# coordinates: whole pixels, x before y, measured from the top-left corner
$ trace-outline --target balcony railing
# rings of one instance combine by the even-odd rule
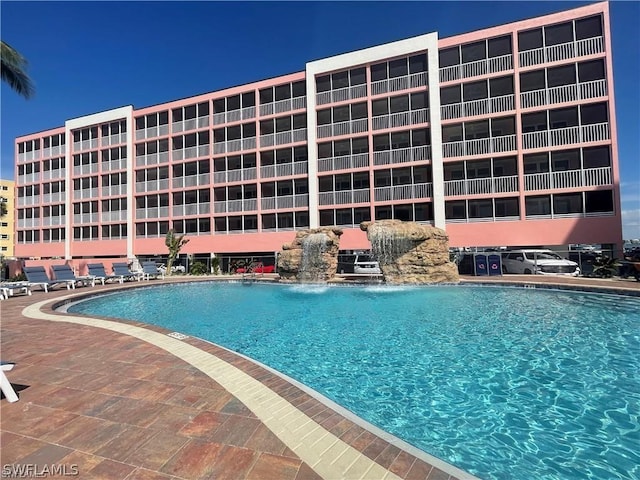
[[[230,170],[224,171],[214,172],[213,176],[215,184],[233,182],[237,182],[249,180],[253,180],[257,178],[257,171],[256,167],[249,168]]]
[[[118,170],[123,170],[127,168],[127,161],[128,160],[125,158],[107,161],[101,162],[101,170],[104,172],[108,172]]]
[[[158,153],[154,153],[140,156],[136,156],[136,166],[145,166],[165,163],[169,163],[169,152],[160,152]]]
[[[17,219],[16,223],[16,227],[19,228],[31,228],[40,227],[40,218],[25,218],[21,219]]]
[[[166,124],[150,127],[144,129],[136,130],[135,136],[136,140],[141,140],[163,136],[169,135],[169,126],[170,125]]]
[[[608,122],[602,123],[579,126],[575,126],[557,129],[523,133],[522,137],[523,143],[523,149],[528,149],[545,148],[551,146],[574,144],[609,140],[610,135]]]
[[[60,169],[46,170],[42,172],[42,179],[45,180],[64,179],[66,175],[66,169],[62,168],[64,169]]]
[[[372,126],[373,130],[377,130],[389,128],[401,127],[425,123],[429,122],[429,110],[425,108],[420,110],[401,112],[376,116],[372,117]]]
[[[502,96],[452,104],[444,105],[441,106],[441,116],[442,120],[483,115],[502,112],[510,111],[515,109],[514,100],[514,94],[511,94]]]
[[[321,105],[330,103],[339,102],[360,98],[366,97],[367,93],[367,87],[365,83],[361,85],[356,85],[323,92],[317,93],[316,96],[316,101],[317,105]]]
[[[140,208],[136,209],[136,218],[139,219],[162,218],[165,218],[169,216],[169,206],[163,206],[161,207],[154,207]]]
[[[58,145],[60,146],[56,146],[46,147],[42,149],[42,157],[45,158],[56,157],[65,155],[65,149],[66,151],[65,145]]]
[[[34,151],[19,153],[18,156],[18,160],[17,158],[18,163],[26,162],[40,159],[41,151],[42,150],[32,150]]]
[[[91,164],[78,165],[74,165],[73,170],[73,175],[76,176],[87,175],[94,174],[98,172],[98,163],[89,163]]]
[[[214,143],[214,154],[218,154],[222,153],[239,151],[244,150],[250,150],[256,148],[256,137],[248,137],[248,138],[233,140],[229,140],[225,142],[218,142]]]
[[[419,146],[400,149],[382,151],[374,152],[374,165],[381,165],[396,164],[417,161],[425,161],[431,159],[431,147],[427,145],[425,146]]]
[[[120,185],[102,186],[102,192],[103,196],[123,196],[127,194],[127,184],[118,184]]]
[[[349,204],[370,203],[370,191],[369,187],[364,189],[346,190],[342,191],[322,192],[319,195],[319,205],[344,205]]]
[[[369,153],[360,153],[358,154],[348,155],[318,159],[318,171],[322,172],[329,171],[369,167]]]
[[[126,131],[121,133],[115,134],[101,138],[101,144],[103,147],[106,146],[121,144],[125,144],[127,141],[127,135]]]
[[[317,134],[319,138],[324,138],[328,137],[346,135],[360,133],[368,131],[368,119],[360,119],[332,124],[317,126]]]
[[[521,93],[521,108],[530,108],[545,105],[563,103],[596,98],[607,96],[607,89],[606,80],[602,79],[593,81],[555,87],[548,89],[543,89]]]
[[[127,220],[127,210],[116,210],[114,211],[106,211],[101,213],[101,222],[123,222]]]
[[[440,82],[446,82],[493,73],[510,70],[513,68],[513,57],[511,53],[503,56],[496,57],[440,68],[439,72]]]
[[[64,225],[66,222],[66,216],[62,215],[63,216],[57,216],[43,217],[42,220],[42,225],[43,227]]]
[[[202,145],[198,146],[187,147],[182,149],[172,150],[172,160],[181,160],[208,156],[210,149],[209,145]]]
[[[469,156],[514,151],[516,148],[516,135],[510,135],[470,140],[443,143],[443,156],[447,158]]]
[[[273,165],[266,165],[260,167],[261,178],[268,178],[281,177],[304,174],[308,173],[308,167],[306,162],[295,162],[291,163],[285,163]]]
[[[35,183],[40,181],[40,172],[36,172],[27,174],[19,175],[18,176],[18,185],[22,185],[30,183]]]
[[[452,180],[444,182],[444,186],[445,196],[477,195],[484,194],[505,193],[518,191],[518,175],[512,175],[514,176],[494,177],[471,179]]]
[[[309,203],[309,198],[308,194],[299,194],[295,195],[282,196],[262,198],[261,201],[261,206],[262,210],[286,209],[291,208],[307,207]]]
[[[254,118],[256,117],[256,107],[254,106],[223,112],[215,113],[213,115],[213,125],[219,125],[227,123],[231,123]]]
[[[66,197],[66,193],[63,191],[60,192],[50,193],[42,195],[42,203],[45,204],[60,203],[65,201]]]
[[[76,225],[91,223],[98,223],[98,213],[83,213],[81,214],[73,214],[73,223]]]
[[[612,172],[611,167],[600,167],[596,168],[562,171],[537,173],[524,175],[525,185],[525,190],[529,191],[571,188],[610,185],[612,184]]]
[[[98,140],[99,139],[95,138],[93,139],[83,140],[78,142],[74,142],[73,145],[73,151],[76,152],[85,150],[96,149],[98,148]]]
[[[417,184],[381,187],[376,187],[374,190],[374,198],[376,202],[384,201],[431,198],[433,195],[433,188],[432,183],[418,183]]]
[[[203,203],[197,203],[178,205],[174,205],[172,208],[172,212],[174,217],[184,216],[201,215],[205,215],[210,213],[210,202],[205,202]]]
[[[592,55],[604,52],[604,40],[602,36],[569,42],[557,45],[549,46],[521,52],[519,52],[519,61],[520,67],[524,67],[569,59],[577,57]]]
[[[223,213],[246,212],[251,212],[257,210],[257,199],[244,199],[221,201],[214,202],[214,213]]]
[[[40,203],[40,199],[41,199],[40,195],[33,195],[35,196],[30,196],[18,197],[18,203],[17,201],[18,206],[23,206],[36,205]]]
[[[286,99],[260,105],[260,115],[265,116],[285,112],[298,110],[306,108],[306,96],[301,96],[293,98]]]
[[[136,192],[137,193],[155,191],[165,190],[169,189],[169,180],[167,177],[166,179],[154,180],[143,182],[137,182],[135,186]]]
[[[83,199],[94,198],[98,197],[98,188],[87,188],[85,189],[75,190],[73,196],[74,200]]]
[[[184,188],[198,186],[206,185],[210,185],[211,181],[211,173],[203,173],[201,174],[184,176],[175,178],[173,178],[172,183],[173,188]]]
[[[427,72],[419,72],[414,74],[375,81],[371,83],[371,91],[372,95],[376,95],[415,88],[427,86],[428,80]]]
[[[172,133],[194,130],[209,127],[209,115],[206,116],[196,118],[188,119],[172,123],[172,127],[171,129]]]
[[[280,145],[306,141],[307,137],[307,129],[305,128],[262,135],[260,137],[260,147],[266,147],[276,145]]]

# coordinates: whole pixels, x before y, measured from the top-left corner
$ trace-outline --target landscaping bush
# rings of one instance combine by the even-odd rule
[[[207,268],[205,264],[201,262],[196,262],[191,265],[190,270],[190,274],[193,275],[204,275],[208,273]]]

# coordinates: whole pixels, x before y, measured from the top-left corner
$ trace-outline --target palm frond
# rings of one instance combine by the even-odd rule
[[[5,82],[17,93],[28,99],[32,97],[35,93],[35,89],[31,79],[26,72],[28,63],[26,59],[6,42],[0,41],[0,58],[1,64],[0,69],[1,79]]]

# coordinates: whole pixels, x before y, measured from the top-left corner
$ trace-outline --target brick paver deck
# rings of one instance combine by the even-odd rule
[[[71,323],[71,317],[52,312],[52,300],[70,295],[65,289],[46,293],[37,291],[31,296],[17,296],[1,302],[1,358],[18,363],[8,376],[21,398],[17,403],[0,402],[0,460],[5,478],[10,476],[12,468],[65,468],[46,478],[65,478],[62,474],[78,472],[77,479],[231,479],[277,480],[352,478],[426,480],[465,478],[473,477],[416,451],[326,404],[281,377],[244,358],[202,340],[191,338],[179,340],[167,336],[167,330],[139,323],[84,319]],[[640,282],[591,280],[599,288],[623,288],[640,293]],[[526,282],[590,283],[583,279],[556,279],[526,276]],[[121,288],[120,284],[77,289],[79,295]],[[488,281],[523,280],[515,277],[495,279],[466,279]],[[37,312],[48,319],[30,318]],[[124,285],[129,289],[141,284]]]

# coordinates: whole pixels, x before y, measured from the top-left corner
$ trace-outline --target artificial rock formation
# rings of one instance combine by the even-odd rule
[[[283,245],[282,250],[278,255],[277,266],[281,281],[296,281],[306,283],[326,282],[332,279],[337,271],[339,243],[343,230],[336,228],[316,228],[297,232],[293,243]]]
[[[397,220],[382,220],[374,222],[363,222],[360,226],[361,230],[365,231],[371,244],[373,253],[378,261],[386,283],[393,284],[414,284],[455,283],[459,282],[458,268],[449,258],[448,235],[442,229],[431,226]]]

